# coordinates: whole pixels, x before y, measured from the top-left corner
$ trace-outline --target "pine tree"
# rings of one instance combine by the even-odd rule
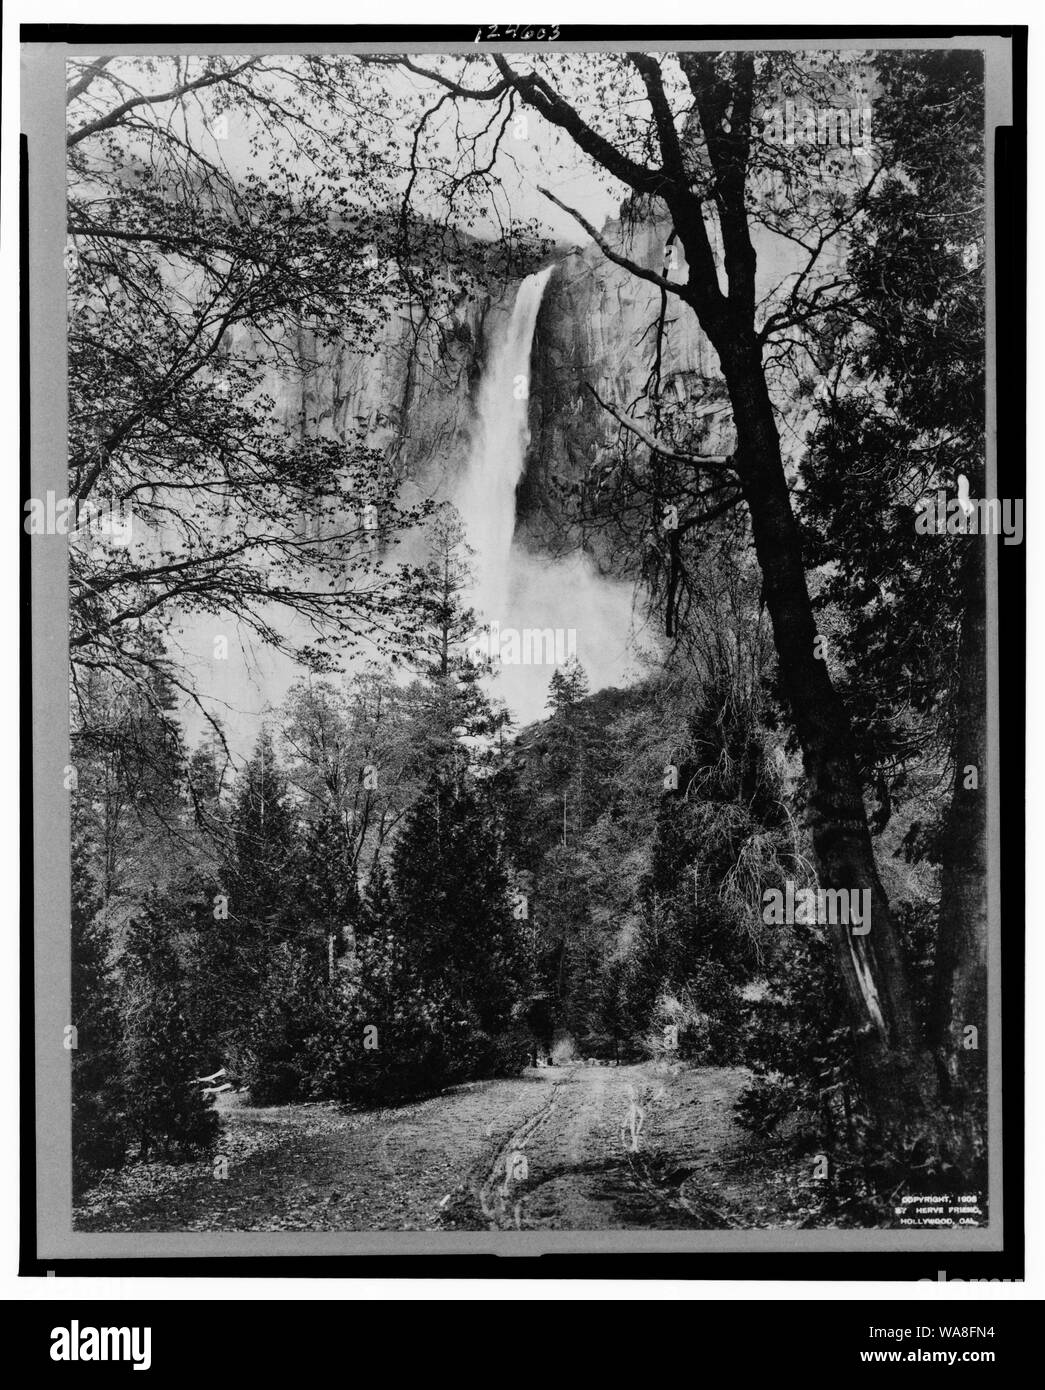
[[[341,964],[352,953],[362,909],[351,858],[351,844],[341,815],[329,808],[309,825],[295,863],[302,918],[293,934],[284,939],[262,941],[264,977],[257,992],[249,1022],[242,1034],[242,1075],[256,1103],[275,1103],[311,1098],[341,1098],[345,1093],[347,1071],[352,1067],[354,1039],[350,1034],[349,998]]]
[[[391,921],[394,903],[391,884],[388,872],[380,859],[374,866],[366,886],[366,892],[361,903],[357,936],[357,940],[365,939],[383,930],[387,929]]]
[[[178,954],[176,933],[185,916],[181,905],[172,897],[154,897],[129,926],[122,960],[124,993],[123,1041],[128,1121],[143,1160],[159,1148],[167,1158],[209,1151],[216,1141],[220,1124],[210,1102],[192,1082],[208,1059],[195,1038],[191,1025],[186,976]]]
[[[584,668],[576,658],[570,658],[565,664],[556,668],[551,676],[547,706],[555,714],[565,714],[588,695],[588,679]]]
[[[103,908],[117,907],[166,881],[186,859],[186,790],[187,758],[178,716],[175,688],[167,672],[168,662],[163,647],[155,641],[149,647],[149,675],[130,687],[104,670],[78,677],[73,710],[71,749],[78,776],[77,820],[88,867],[98,886]]]
[[[230,819],[231,843],[225,866],[225,883],[229,893],[229,919],[266,936],[281,940],[294,933],[302,918],[296,859],[297,823],[287,796],[286,782],[279,767],[269,729],[263,728],[255,751],[237,785]]]
[[[227,762],[227,755],[217,736],[213,734],[202,742],[189,757],[186,788],[194,819],[198,825],[211,830],[221,813],[221,798]]]
[[[198,932],[196,1011],[216,1057],[236,1072],[258,1103],[343,1094],[343,1071],[348,1062],[346,1029],[347,985],[342,966],[353,946],[361,911],[350,837],[341,812],[327,805],[306,825],[296,817],[266,729],[235,790],[229,821],[229,843],[212,912],[201,915]]]
[[[128,1142],[120,1042],[120,1021],[116,998],[116,986],[108,959],[110,944],[108,934],[97,915],[101,899],[89,875],[87,854],[81,838],[73,832],[72,877],[71,1009],[72,1109],[73,1189],[78,1195],[105,1169],[122,1167]]]
[[[430,551],[424,570],[426,585],[426,625],[416,647],[413,663],[421,674],[431,679],[446,680],[459,665],[466,644],[473,635],[476,625],[475,611],[468,605],[466,595],[474,579],[471,563],[474,553],[467,543],[463,526],[458,516],[451,512],[437,517],[428,528]]]
[[[987,798],[962,775],[964,767],[983,767],[987,748],[986,650],[986,539],[976,534],[924,534],[941,491],[953,501],[964,476],[973,499],[985,494],[986,259],[984,253],[983,120],[984,72],[981,52],[879,53],[874,141],[883,149],[885,173],[851,232],[849,266],[860,308],[849,343],[837,333],[819,349],[850,365],[850,387],[827,398],[803,470],[802,506],[808,555],[826,571],[821,597],[841,614],[838,654],[851,674],[845,687],[864,775],[879,797],[874,829],[879,833],[917,792],[922,767],[935,782],[944,753],[951,782],[949,802],[911,810],[919,822],[906,842],[909,850],[941,864],[935,987],[928,1021],[937,1077],[949,1112],[940,1149],[949,1153],[970,1188],[981,1184],[987,1143],[987,1051],[960,1047],[964,1025],[987,1018]],[[897,920],[918,907],[915,900],[895,905]]]
[[[278,947],[287,942],[300,944],[308,924],[301,891],[301,857],[297,824],[287,799],[285,781],[277,765],[269,731],[263,730],[256,749],[238,781],[229,818],[229,839],[210,920],[200,920],[200,987],[214,1026],[213,1041],[225,1060],[241,1066],[244,1040],[252,1030],[257,1001],[266,985]],[[324,968],[325,936],[321,924],[310,936],[317,972]]]
[[[525,1063],[526,1032],[514,1023],[514,1012],[524,998],[527,986],[524,943],[515,916],[499,839],[465,778],[435,775],[410,814],[392,855],[392,901],[376,901],[386,890],[382,879],[375,880],[368,895],[369,927],[361,945],[360,1023],[376,1026],[380,1047],[362,1057],[356,1091],[367,1099],[392,1098]]]
[[[446,983],[452,998],[474,1014],[479,1027],[489,1034],[506,1024],[523,970],[523,942],[515,918],[500,841],[466,779],[434,777],[411,815],[393,854],[392,869],[396,900],[396,924],[414,960],[425,975]]]
[[[470,649],[477,631],[477,617],[466,596],[473,581],[471,562],[473,554],[456,513],[438,517],[429,528],[430,556],[425,568],[425,626],[412,661],[422,680],[414,692],[418,703],[418,725],[425,733],[424,755],[427,766],[454,772],[467,764],[468,756],[461,742],[462,737],[493,737],[504,725],[505,713],[494,706],[481,681],[490,674],[489,662],[477,659]]]
[[[299,863],[301,904],[305,920],[304,935],[312,951],[319,944],[330,954],[331,942],[335,961],[352,948],[361,914],[361,899],[352,860],[352,844],[342,816],[332,808],[327,808],[308,825]]]

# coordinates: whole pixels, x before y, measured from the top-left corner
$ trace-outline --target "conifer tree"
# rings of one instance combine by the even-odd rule
[[[103,1169],[121,1167],[125,1159],[127,1135],[120,1038],[120,1021],[116,998],[116,987],[108,959],[110,943],[104,924],[97,916],[102,901],[89,875],[85,846],[74,830],[72,862],[71,1017],[72,1105],[73,1193],[82,1192]]]
[[[392,867],[396,898],[395,924],[419,970],[426,976],[446,983],[452,999],[473,1013],[478,1027],[490,1034],[506,1024],[523,972],[523,943],[513,913],[506,868],[499,839],[465,778],[446,779],[436,775],[414,809],[393,854]]]
[[[415,692],[418,704],[418,724],[425,736],[423,755],[429,766],[438,765],[449,771],[463,767],[469,761],[461,738],[494,736],[505,723],[505,712],[496,708],[481,681],[490,674],[490,662],[476,656],[473,646],[477,639],[478,621],[467,595],[474,578],[471,563],[474,554],[466,539],[460,519],[453,513],[436,518],[429,528],[430,554],[425,568],[424,629],[417,643],[413,664],[422,679]]]
[[[160,1149],[166,1159],[209,1150],[217,1139],[219,1123],[211,1102],[193,1082],[207,1058],[192,1029],[186,975],[179,957],[177,935],[185,914],[174,897],[154,897],[128,928],[123,957],[123,1043],[128,1122],[142,1159]]]
[[[392,899],[378,900],[387,891],[383,878],[374,880],[368,898],[369,927],[361,948],[360,1020],[377,1028],[381,1046],[362,1060],[357,1090],[370,1098],[388,1098],[525,1063],[525,1031],[514,1023],[514,1013],[527,993],[525,954],[498,836],[464,776],[435,775],[410,814],[391,858]]]
[[[555,668],[550,681],[547,707],[557,714],[565,714],[588,695],[588,679],[584,668],[576,658],[571,658],[563,665]]]
[[[300,946],[306,921],[301,892],[301,862],[296,821],[286,795],[286,784],[278,767],[271,739],[266,728],[236,787],[229,817],[229,837],[211,922],[201,921],[201,990],[208,997],[215,1027],[214,1043],[228,1061],[239,1063],[245,1039],[252,1029],[258,1001],[264,991],[280,944],[292,941]],[[322,968],[326,938],[320,928],[311,938],[317,972]]]
[[[353,953],[361,905],[352,862],[349,837],[342,816],[329,807],[306,828],[294,863],[302,916],[295,932],[281,940],[263,939],[264,975],[243,1038],[243,1077],[256,1103],[283,1102],[308,1098],[341,1098],[345,1091],[345,1073],[352,1063],[348,985],[342,968]]]
[[[286,782],[280,770],[269,730],[263,727],[256,748],[237,786],[230,819],[231,843],[225,866],[225,881],[229,894],[229,919],[276,940],[292,935],[301,920],[301,905],[297,887],[296,844],[297,832],[296,819],[288,800]]]
[[[360,906],[358,940],[363,940],[387,928],[391,920],[393,908],[393,898],[391,884],[388,873],[383,863],[379,860],[374,866],[367,883],[366,890]]]
[[[320,943],[337,960],[352,948],[361,913],[361,899],[352,860],[352,844],[342,816],[335,809],[327,807],[309,824],[305,833],[300,862],[301,904],[305,920],[303,938],[312,952]]]

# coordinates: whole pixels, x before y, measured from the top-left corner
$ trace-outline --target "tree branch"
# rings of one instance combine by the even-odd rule
[[[737,471],[733,455],[696,455],[678,450],[658,440],[639,424],[610,403],[602,399],[591,383],[586,383],[586,387],[601,407],[613,416],[626,429],[653,451],[667,459],[700,467],[715,468],[727,468],[734,472]]]
[[[610,245],[587,219],[575,209],[566,204],[544,187],[538,185],[538,191],[550,201],[576,220],[581,227],[587,232],[606,257],[632,274],[680,297],[685,298],[686,286],[680,282],[673,282],[651,270],[642,267],[613,249]]]
[[[506,79],[513,85],[525,102],[533,107],[551,123],[566,131],[578,147],[627,186],[637,192],[663,197],[669,179],[665,169],[652,169],[630,158],[586,123],[574,108],[537,73],[525,75],[515,72],[501,53],[492,53],[493,60]]]
[[[88,88],[95,78],[115,59],[111,56],[106,56],[98,59],[84,70],[79,78],[68,88],[66,96],[66,105],[68,106]]]
[[[200,78],[159,94],[128,99],[108,114],[86,124],[67,136],[67,147],[73,147],[90,136],[118,125],[125,115],[138,107],[163,103],[197,90],[230,80],[248,68],[256,65],[260,59],[252,57],[231,71],[208,73]]]
[[[648,54],[630,53],[626,56],[642,77],[654,116],[665,170],[677,184],[680,190],[686,188],[687,182],[680,142],[673,115],[665,93],[659,64]]]

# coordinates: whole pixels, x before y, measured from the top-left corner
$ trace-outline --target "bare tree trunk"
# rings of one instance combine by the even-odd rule
[[[800,540],[790,501],[775,422],[759,351],[754,348],[721,354],[737,429],[738,461],[778,657],[780,676],[801,746],[807,782],[813,846],[823,887],[871,891],[871,930],[858,936],[842,923],[832,929],[837,959],[846,990],[863,1091],[872,1109],[890,1133],[913,1138],[927,1128],[939,1133],[940,1119],[936,1078],[912,1008],[905,965],[875,861],[861,786],[851,751],[853,740],[849,718],[831,680],[825,661],[817,656],[816,625],[801,556]]]

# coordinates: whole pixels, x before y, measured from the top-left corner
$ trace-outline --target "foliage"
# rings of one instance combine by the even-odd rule
[[[681,1059],[700,1065],[725,1066],[743,1062],[743,1025],[744,1011],[735,980],[725,966],[714,961],[697,959],[687,970],[685,987],[676,995],[665,992],[658,998],[651,1019],[654,1031],[645,1041],[649,1055],[667,1060]]]
[[[744,1054],[757,1079],[744,1095],[739,1108],[739,1119],[755,1132],[769,1132],[787,1116],[798,1116],[809,1133],[820,1135],[820,1125],[831,1135],[850,1125],[855,1100],[853,1051],[845,1005],[832,953],[819,928],[798,929],[773,946],[762,997],[750,1006],[750,1025]]]
[[[314,954],[283,944],[275,954],[244,1043],[243,1084],[249,1088],[253,1103],[268,1104],[310,1099],[342,1099],[347,1094],[347,1071],[359,1042],[349,997],[338,972],[329,980]]]
[[[583,667],[575,658],[571,658],[564,666],[555,668],[549,686],[548,707],[555,714],[564,714],[588,695],[588,680]]]
[[[129,1129],[143,1159],[159,1148],[167,1159],[173,1154],[189,1155],[210,1150],[215,1145],[220,1124],[210,1101],[194,1083],[208,1057],[191,1029],[187,977],[179,955],[177,937],[180,915],[177,903],[157,896],[128,928],[123,955],[123,1022],[124,1078]]]
[[[106,58],[73,66],[68,105],[69,191],[69,493],[83,517],[90,506],[120,518],[120,535],[105,542],[83,527],[71,547],[71,650],[75,678],[104,669],[131,683],[156,664],[155,641],[177,618],[202,614],[320,666],[330,666],[332,639],[339,647],[379,626],[400,638],[409,632],[413,571],[382,564],[383,544],[425,512],[399,508],[390,461],[351,426],[338,439],[325,434],[306,406],[300,429],[286,430],[271,392],[279,378],[307,379],[315,370],[318,345],[337,343],[366,354],[392,301],[424,291],[437,321],[442,293],[415,264],[406,287],[396,253],[405,225],[389,200],[396,172],[389,139],[394,114],[359,65],[338,56],[287,59],[205,57],[184,59]],[[198,697],[184,670],[167,661],[164,668],[190,700]]]
[[[950,748],[949,708],[957,671],[958,628],[965,600],[958,573],[968,543],[960,536],[919,534],[915,524],[919,506],[935,506],[938,489],[955,499],[959,473],[967,477],[973,498],[984,494],[985,265],[982,206],[983,55],[952,52],[878,55],[875,66],[883,89],[875,104],[875,129],[889,156],[888,167],[849,233],[849,270],[861,307],[858,315],[832,338],[832,389],[825,395],[804,470],[804,544],[812,563],[829,567],[818,601],[841,612],[837,646],[846,672],[845,687],[868,780],[878,779],[883,804],[906,791],[905,771],[927,751],[938,756]]]
[[[71,1026],[76,1029],[72,1060],[72,1161],[74,1194],[79,1194],[105,1169],[122,1167],[127,1145],[127,1122],[120,1050],[121,1032],[117,990],[109,960],[111,942],[97,915],[101,900],[90,881],[82,841],[74,842],[72,862],[72,936],[71,941],[72,995]]]
[[[356,1095],[372,1096],[390,1089],[394,1095],[451,1084],[468,1076],[492,1075],[510,1063],[524,1065],[527,1047],[526,1035],[513,1028],[527,983],[524,951],[498,836],[463,774],[450,779],[436,774],[410,814],[392,857],[390,913],[384,925],[368,932],[361,946],[359,1019],[377,1028],[380,1047],[364,1054],[354,1085]]]
[[[810,877],[811,842],[862,820],[861,781],[880,797],[860,873],[885,880],[904,952],[873,955],[882,997],[915,1003],[902,1057],[926,1042],[936,944],[929,863],[940,855],[940,779],[948,753],[958,631],[970,607],[958,581],[962,545],[916,533],[913,508],[937,487],[983,486],[983,312],[981,55],[900,53],[875,58],[877,164],[860,170],[753,138],[750,113],[800,77],[812,97],[869,74],[868,60],[769,54],[575,55],[516,70],[501,53],[419,66],[401,58],[201,59],[140,64],[111,58],[74,66],[70,103],[70,492],[136,512],[130,546],[74,540],[71,565],[76,847],[73,917],[74,1177],[79,1187],[136,1141],[140,1154],[206,1152],[217,1125],[190,1078],[224,1064],[259,1104],[329,1098],[379,1106],[515,1070],[554,1042],[593,1056],[753,1068],[739,1114],[749,1131],[829,1152],[843,1170],[831,1200],[880,1205],[887,1183],[916,1168],[926,1182],[941,1170],[920,1136],[902,1148],[872,1140],[868,1069],[858,1087],[853,1017],[829,940],[815,928],[767,936],[760,913],[763,888]],[[554,671],[544,720],[515,739],[474,652],[471,551],[451,509],[400,506],[395,454],[349,423],[330,430],[306,402],[323,353],[370,353],[391,309],[438,342],[449,302],[496,260],[466,241],[508,122],[520,103],[568,134],[593,167],[625,189],[620,245],[595,244],[657,290],[649,378],[637,402],[598,401],[623,432],[578,488],[578,520],[634,551],[649,605],[674,643],[663,666],[627,690],[594,692],[576,661]],[[179,621],[201,617],[239,625],[313,669],[287,696],[229,789],[223,730],[189,754],[177,707],[198,694],[168,646]],[[687,384],[666,367],[669,300],[693,310],[723,369]],[[774,412],[785,391],[810,401],[812,373],[825,381],[797,447],[781,457]],[[752,231],[788,243],[794,263],[764,300],[755,296]],[[631,259],[640,221],[688,253],[685,277]],[[387,664],[336,679],[336,656],[365,636],[393,653]],[[447,152],[434,134],[473,99],[492,117]],[[302,419],[279,419],[272,391],[289,378],[302,381]],[[401,532],[424,520],[422,564],[392,563]],[[806,785],[780,726],[786,690],[806,763]],[[392,63],[423,83],[395,102],[378,74]],[[810,672],[805,628],[830,634],[831,662]],[[410,210],[422,185],[443,205],[447,227]],[[226,120],[248,141],[237,162],[216,147]],[[499,250],[510,265],[524,238],[509,223]]]
[[[482,681],[492,675],[492,663],[480,653],[475,612],[469,602],[469,590],[474,580],[473,551],[467,542],[461,521],[452,510],[446,510],[431,521],[427,530],[429,553],[424,572],[422,600],[423,628],[408,663],[420,677],[409,690],[414,722],[423,739],[416,750],[418,769],[423,779],[440,766],[451,772],[472,763],[489,762],[495,735],[502,741],[511,721],[506,709],[489,694]]]

